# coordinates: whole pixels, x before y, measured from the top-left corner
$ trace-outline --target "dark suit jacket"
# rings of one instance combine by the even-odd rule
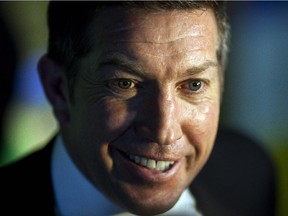
[[[219,131],[216,141],[214,149],[210,158],[204,168],[193,182],[190,187],[197,201],[200,210],[204,216],[271,216],[275,215],[275,184],[274,167],[269,158],[261,148],[252,140],[240,134],[229,131]],[[1,197],[0,206],[1,215],[54,215],[54,200],[53,191],[50,173],[50,168],[51,152],[53,143],[53,139],[45,148],[13,164],[0,169],[0,195]]]

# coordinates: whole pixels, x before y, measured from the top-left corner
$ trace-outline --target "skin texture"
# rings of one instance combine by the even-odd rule
[[[70,101],[68,86],[62,68],[45,56],[39,63],[39,70],[47,96],[51,103],[55,114],[60,124],[60,129],[67,149],[76,165],[93,184],[108,197],[119,205],[133,213],[144,215],[156,214],[169,210],[205,164],[213,147],[218,125],[220,100],[219,68],[216,56],[217,40],[217,29],[214,13],[210,10],[175,10],[167,12],[148,12],[140,9],[130,12],[115,8],[102,13],[92,21],[88,32],[92,47],[91,52],[77,63],[78,72],[75,78],[74,101]],[[174,165],[163,172],[142,167],[129,160],[129,153],[152,159],[174,161]]]

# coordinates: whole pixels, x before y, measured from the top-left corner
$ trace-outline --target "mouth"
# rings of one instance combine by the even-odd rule
[[[129,163],[133,164],[135,166],[133,167],[138,167],[145,170],[150,171],[154,173],[163,173],[168,172],[171,168],[172,170],[173,166],[178,162],[175,160],[174,160],[163,158],[158,158],[150,156],[151,157],[135,154],[131,154],[118,149],[117,151],[120,156]]]
[[[159,171],[164,172],[168,170],[173,166],[174,162],[175,161],[165,160],[157,160],[151,159],[144,157],[139,156],[137,155],[133,155],[129,154],[128,156],[129,160],[137,164],[150,170],[155,170]]]
[[[129,182],[132,184],[140,184],[144,185],[148,183],[159,184],[159,183],[164,184],[165,182],[169,182],[179,178],[183,166],[182,165],[184,162],[184,158],[177,159],[177,160],[163,156],[161,157],[153,155],[146,155],[134,153],[127,152],[114,148],[110,148],[110,152],[112,157],[114,161],[113,172],[117,179],[120,179],[124,181]]]

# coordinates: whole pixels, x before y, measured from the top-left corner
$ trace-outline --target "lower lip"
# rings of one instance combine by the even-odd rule
[[[117,176],[126,181],[132,181],[132,183],[138,183],[136,184],[143,183],[161,183],[163,184],[165,182],[170,181],[178,176],[178,172],[180,171],[181,163],[182,160],[176,161],[174,163],[168,170],[164,171],[160,171],[146,168],[135,163],[130,160],[125,156],[117,150],[114,149],[112,156],[115,163],[114,170]]]

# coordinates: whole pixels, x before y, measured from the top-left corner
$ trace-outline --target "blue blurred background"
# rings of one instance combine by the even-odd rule
[[[229,11],[232,28],[232,38],[229,64],[226,73],[225,87],[221,118],[221,125],[231,127],[241,131],[262,143],[262,147],[266,150],[275,163],[278,180],[278,216],[288,216],[288,213],[288,111],[288,2],[278,2],[244,1],[242,2],[229,2]],[[46,140],[53,136],[57,128],[57,124],[53,117],[51,109],[46,100],[39,82],[37,71],[37,62],[40,56],[45,53],[47,41],[46,15],[47,1],[22,1],[12,2],[0,2],[0,15],[6,24],[14,42],[17,55],[15,74],[13,78],[13,89],[8,106],[4,111],[4,119],[2,127],[3,135],[1,146],[0,164],[5,164],[17,159],[44,145]],[[5,74],[2,67],[0,79],[4,79]]]

